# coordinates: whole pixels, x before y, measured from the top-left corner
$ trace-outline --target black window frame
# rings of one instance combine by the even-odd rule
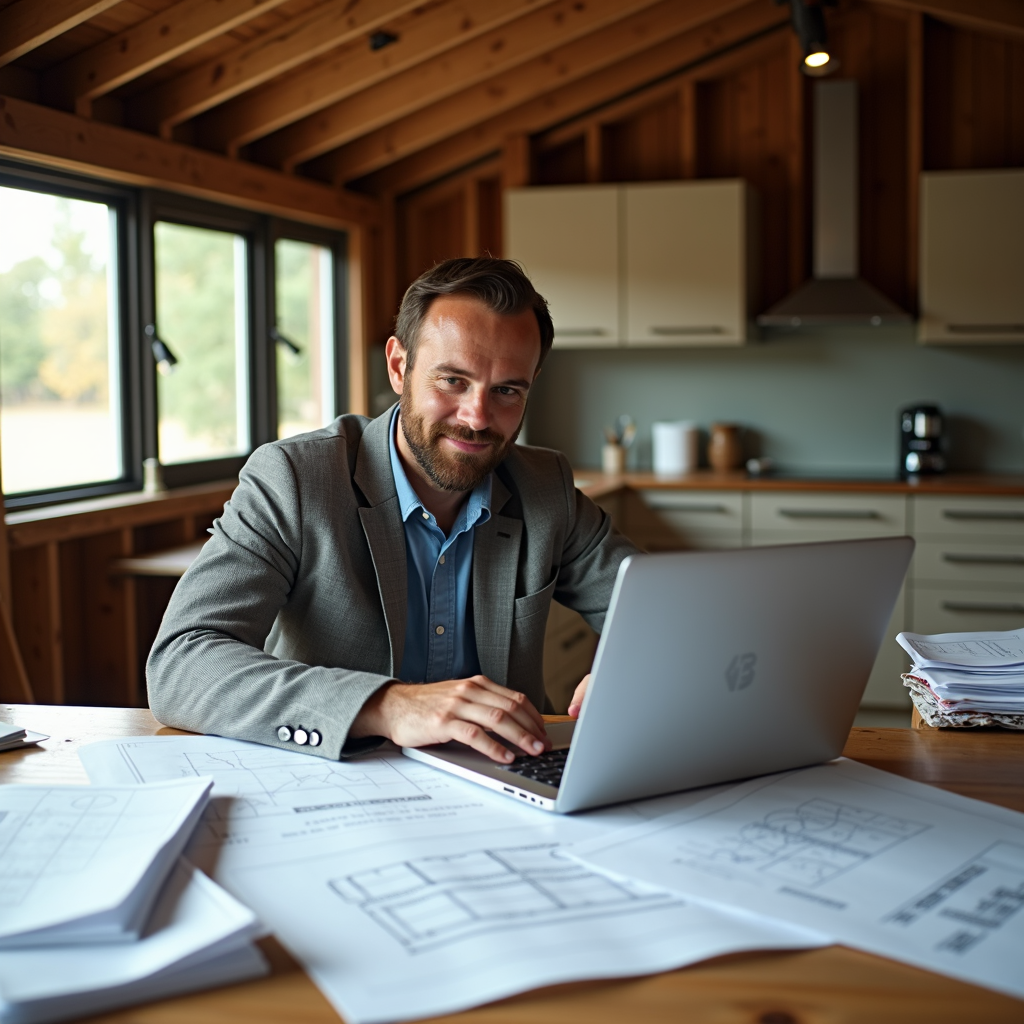
[[[329,247],[333,256],[334,368],[334,417],[349,408],[349,314],[348,233],[186,195],[159,190],[134,188],[70,173],[0,159],[0,184],[113,205],[117,210],[117,281],[120,371],[122,474],[120,479],[3,496],[9,511],[142,490],[143,460],[158,457],[158,408],[155,359],[144,327],[155,322],[154,226],[158,220],[242,234],[247,244],[249,443],[244,455],[181,463],[163,467],[164,481],[171,488],[236,477],[252,450],[277,438],[276,346],[269,333],[276,323],[275,242],[282,237]]]

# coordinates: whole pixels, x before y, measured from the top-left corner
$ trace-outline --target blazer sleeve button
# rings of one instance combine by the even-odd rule
[[[280,741],[287,742],[292,739],[292,731],[287,725],[281,725],[277,731],[277,736]]]
[[[322,740],[321,734],[316,729],[309,732],[309,746],[314,747],[319,746]]]
[[[305,745],[309,739],[308,733],[300,727],[294,730],[293,737],[294,742],[299,745]]]

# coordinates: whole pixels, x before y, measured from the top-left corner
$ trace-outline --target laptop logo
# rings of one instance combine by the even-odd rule
[[[730,691],[737,691],[746,689],[754,680],[757,655],[752,652],[736,655],[731,660],[725,674],[727,684]]]

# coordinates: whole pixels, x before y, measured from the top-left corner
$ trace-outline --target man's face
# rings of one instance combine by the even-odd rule
[[[413,366],[408,367],[404,349],[395,337],[389,340],[387,350],[388,368],[392,386],[401,396],[401,428],[410,453],[434,486],[445,491],[469,491],[503,460],[521,429],[528,391],[537,373],[540,351],[540,332],[532,310],[512,316],[496,315],[474,297],[455,295],[435,298],[421,326]]]

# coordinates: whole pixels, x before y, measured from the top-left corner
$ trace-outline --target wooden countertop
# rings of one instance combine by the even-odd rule
[[[677,476],[662,476],[646,472],[632,472],[616,475],[581,469],[574,471],[577,487],[590,497],[596,499],[626,488],[632,489],[769,491],[894,493],[901,494],[986,496],[1024,496],[1024,477],[987,474],[947,474],[915,481],[826,478],[816,479],[790,478],[779,476],[749,477],[744,470],[721,473],[708,470]]]
[[[458,1024],[606,1024],[637,1020],[656,1024],[853,1024],[927,1020],[931,1024],[953,1024],[967,1020],[998,1024],[1024,1021],[1024,1002],[945,977],[838,946],[802,952],[735,954],[682,969],[639,978],[553,986],[435,1020]],[[1024,812],[1024,733],[854,728],[843,753],[874,767]],[[290,1019],[309,1024],[337,1024],[338,1016],[297,964],[272,938],[260,943],[273,967],[270,978],[156,1003],[90,1019],[95,1024],[275,1024]],[[147,709],[56,707],[0,704],[0,718],[52,735],[40,748],[0,753],[0,782],[86,783],[77,754],[78,747],[91,741],[121,736],[175,733],[160,727]]]

